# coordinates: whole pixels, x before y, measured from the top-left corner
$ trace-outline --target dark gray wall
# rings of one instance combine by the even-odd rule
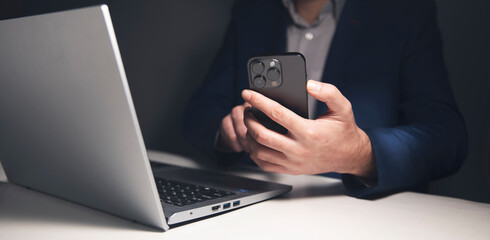
[[[146,143],[149,148],[172,152],[192,157],[202,157],[184,141],[181,132],[181,122],[183,110],[191,94],[198,86],[210,65],[219,46],[230,17],[229,12],[232,4],[231,0],[194,0],[160,1],[141,0],[137,1],[123,0],[105,1],[109,5],[138,115]],[[490,107],[490,95],[486,93],[490,88],[490,18],[488,14],[490,7],[490,0],[436,0],[439,8],[439,18],[445,44],[445,57],[456,99],[465,118],[470,138],[470,153],[467,160],[459,172],[453,176],[431,184],[430,192],[438,194],[464,198],[479,201],[490,202]],[[102,2],[94,0],[81,0],[74,2],[63,0],[0,0],[0,18],[13,17],[91,5]]]
[[[436,182],[431,185],[431,193],[458,197],[485,202],[490,202],[490,93],[490,36],[490,1],[486,0],[437,0],[439,17],[439,23],[445,45],[444,46],[445,59],[456,100],[465,119],[469,136],[470,148],[468,158],[458,173],[450,177]]]

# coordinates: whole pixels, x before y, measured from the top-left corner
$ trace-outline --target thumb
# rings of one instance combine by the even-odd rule
[[[344,113],[348,112],[351,107],[350,103],[334,85],[326,83],[319,82],[314,80],[309,80],[307,83],[307,89],[308,93],[316,99],[322,102],[326,103],[330,111],[338,113]]]

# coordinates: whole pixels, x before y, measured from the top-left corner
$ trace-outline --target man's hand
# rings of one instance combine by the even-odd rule
[[[254,91],[244,90],[241,95],[246,102],[262,111],[273,120],[288,129],[288,134],[284,135],[277,133],[266,128],[255,119],[249,108],[246,109],[244,121],[248,131],[246,135],[251,157],[264,171],[293,174],[316,174],[328,172],[349,173],[363,177],[376,177],[376,170],[370,140],[364,131],[357,127],[350,102],[345,98],[335,86],[328,84],[310,80],[307,85],[307,89],[310,95],[319,100],[326,103],[329,109],[325,114],[315,120],[304,119],[278,103]]]
[[[246,135],[247,129],[244,123],[244,109],[250,105],[246,102],[245,104],[237,106],[232,109],[231,113],[226,116],[222,120],[218,138],[217,147],[222,150],[228,151],[239,152],[246,151],[244,152],[249,152],[249,148],[246,139]]]

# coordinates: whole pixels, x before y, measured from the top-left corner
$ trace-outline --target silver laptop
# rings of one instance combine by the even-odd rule
[[[167,230],[172,225],[238,208],[271,198],[290,191],[290,186],[171,166],[157,165],[152,169],[147,154],[131,97],[107,5],[93,7],[29,17],[0,21],[0,159],[10,182],[163,230]]]

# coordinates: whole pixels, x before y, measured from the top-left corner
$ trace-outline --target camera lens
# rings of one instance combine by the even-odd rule
[[[280,73],[279,69],[278,69],[274,67],[275,68],[270,68],[267,72],[267,77],[271,80],[275,81],[279,79],[280,75]]]
[[[265,67],[263,63],[258,61],[256,61],[252,63],[252,72],[256,74],[261,74],[264,70]]]
[[[262,76],[258,76],[254,78],[254,80],[253,84],[258,88],[262,88],[266,85],[266,81],[264,77]]]

